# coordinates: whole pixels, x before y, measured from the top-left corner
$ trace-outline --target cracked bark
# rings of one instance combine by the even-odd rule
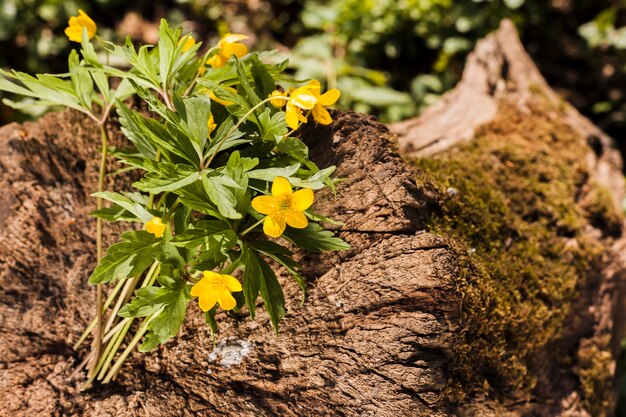
[[[338,232],[353,248],[342,253],[297,254],[309,284],[307,300],[301,307],[299,287],[281,272],[289,311],[276,338],[266,314],[261,310],[254,322],[243,314],[232,319],[219,314],[221,346],[216,353],[202,317],[193,305],[179,337],[150,354],[132,354],[115,383],[86,392],[78,392],[79,379],[69,379],[74,367],[87,352],[73,352],[70,347],[92,316],[92,290],[85,282],[94,265],[94,222],[86,216],[95,204],[89,197],[97,182],[97,128],[71,111],[47,115],[37,122],[0,128],[0,185],[4,191],[0,197],[0,415],[153,416],[229,415],[246,416],[361,416],[546,415],[585,415],[574,386],[564,398],[535,396],[531,402],[488,400],[469,395],[464,404],[452,404],[446,394],[451,377],[449,367],[460,330],[461,294],[457,291],[458,257],[446,239],[425,231],[430,217],[439,204],[439,197],[430,188],[416,185],[414,168],[403,160],[391,133],[370,117],[351,113],[332,113],[336,121],[330,126],[307,126],[303,133],[319,166],[337,165],[337,176],[344,179],[335,198],[328,190],[317,194],[316,211],[346,223]],[[499,99],[506,96],[522,108],[530,98],[502,88],[510,79],[522,86],[525,79],[518,72],[540,76],[527,61],[514,67],[524,56],[511,28],[506,27],[480,44],[470,60],[464,81],[438,105],[419,119],[391,127],[399,136],[402,149],[431,155],[457,145],[459,139],[472,140],[474,130],[498,113]],[[603,240],[608,258],[601,284],[578,304],[580,309],[595,309],[594,318],[575,343],[617,333],[612,307],[616,307],[616,281],[626,270],[618,250],[625,245],[622,237],[610,242]],[[596,136],[602,155],[589,154],[595,176],[610,185],[619,199],[624,186],[617,178],[621,162],[609,139],[567,106],[567,119],[580,131]],[[120,228],[107,226],[107,242],[112,243]],[[117,128],[112,127],[112,144],[123,140]],[[115,187],[129,186],[121,177]],[[519,56],[514,59],[506,54],[512,49]],[[510,69],[503,74],[504,61]]]

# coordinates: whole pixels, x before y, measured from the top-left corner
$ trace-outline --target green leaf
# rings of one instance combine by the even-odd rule
[[[324,229],[319,225],[315,223],[309,223],[306,229],[302,229],[288,228],[283,235],[286,238],[299,247],[312,252],[319,252],[327,250],[346,250],[351,247],[339,237],[335,237],[333,232]]]
[[[141,230],[139,231],[129,231],[122,234],[121,237],[122,241],[111,246],[107,251],[107,255],[103,257],[98,265],[93,272],[89,279],[89,284],[105,283],[120,279],[124,279],[135,276],[141,273],[151,265],[154,260],[154,254],[162,243],[162,239],[158,239],[152,234]]]
[[[113,222],[120,221],[134,222],[138,222],[143,221],[131,213],[127,210],[115,204],[114,203],[111,207],[95,210],[89,213],[89,215],[109,221]]]
[[[151,141],[146,138],[147,133],[145,133],[143,123],[140,117],[134,112],[129,109],[125,104],[118,102],[117,111],[122,131],[129,140],[134,144],[144,157],[152,159],[155,159],[156,155],[156,150]]]
[[[93,86],[93,81],[89,72],[86,68],[80,65],[78,54],[76,50],[72,50],[69,55],[68,61],[68,65],[70,72],[70,77],[76,94],[81,104],[87,109],[91,109],[92,104]]]
[[[285,113],[281,111],[277,112],[272,115],[269,108],[259,115],[259,125],[261,132],[261,137],[263,140],[272,141],[279,143],[283,138],[287,134],[288,130],[285,118]]]
[[[266,310],[270,317],[273,327],[278,335],[278,325],[281,319],[286,314],[284,294],[281,287],[271,267],[260,257],[258,257],[260,268],[260,291]]]
[[[261,169],[251,170],[248,174],[250,178],[255,179],[267,181],[273,181],[277,176],[281,176],[289,179],[291,177],[300,169],[301,165],[299,162],[295,164],[284,167],[277,167],[267,168]]]
[[[308,162],[309,149],[300,139],[293,137],[287,137],[277,143],[276,147],[279,151],[284,153],[292,157],[298,161],[304,164]]]
[[[211,102],[208,96],[198,96],[184,99],[183,100],[185,112],[182,118],[187,131],[191,139],[195,141],[199,146],[199,150],[203,150],[208,137],[208,121],[210,116]]]
[[[132,301],[121,308],[118,315],[122,317],[129,318],[146,317],[156,312],[164,305],[172,303],[176,297],[176,292],[169,288],[150,286],[149,287],[141,288],[135,292],[135,297]]]
[[[187,307],[189,302],[192,298],[189,293],[189,286],[182,281],[179,286],[174,288],[168,288],[170,294],[165,301],[161,305],[161,309],[156,316],[152,317],[148,326],[149,332],[138,350],[141,352],[146,352],[154,349],[160,344],[166,343],[170,338],[177,335],[181,327],[185,317]]]
[[[239,118],[243,117],[251,108],[249,103],[239,94],[235,93],[214,81],[213,80],[199,79],[198,84],[205,86],[215,94],[215,96],[222,100],[229,101],[233,103],[226,108],[228,112]],[[254,116],[250,116],[252,121],[254,120]]]
[[[242,63],[242,61],[235,57],[234,60],[239,82],[248,100],[247,100],[251,105],[252,108],[261,102],[261,100],[252,87],[249,81]],[[256,111],[259,113],[261,111]]]
[[[242,248],[242,254],[241,256],[244,267],[243,276],[243,290],[245,301],[251,316],[254,319],[256,311],[256,301],[260,292],[261,280],[261,276],[262,272],[258,255],[253,251],[244,245]]]
[[[161,19],[159,30],[158,53],[159,51],[159,65],[161,86],[167,91],[169,84],[170,71],[173,64],[174,52],[176,50],[175,37],[174,31],[170,29],[166,19]]]
[[[149,172],[139,181],[132,184],[137,189],[155,194],[163,192],[176,192],[180,189],[201,179],[201,173],[191,166],[183,164],[159,163],[157,172]]]
[[[204,187],[204,189],[208,197],[217,207],[219,211],[224,217],[232,219],[238,219],[242,218],[242,214],[236,211],[237,202],[232,191],[229,187],[237,188],[240,186],[229,177],[214,171],[212,172],[202,173],[202,180]]]
[[[327,185],[330,177],[337,167],[331,166],[324,169],[320,170],[306,180],[302,180],[296,177],[288,178],[291,184],[296,187],[308,188],[316,190],[322,188]]]
[[[93,193],[92,196],[98,198],[102,198],[112,202],[123,208],[133,214],[139,219],[145,223],[151,220],[154,216],[149,212],[140,204],[121,194],[113,192],[106,191],[102,192]]]
[[[217,309],[217,305],[215,305],[215,306],[205,313],[205,319],[207,326],[209,326],[211,333],[211,334],[214,346],[215,344],[215,337],[216,335],[219,331],[217,322],[215,317]]]
[[[271,92],[275,90],[276,85],[274,80],[265,67],[258,58],[258,57],[254,55],[250,57],[251,67],[251,71],[254,82],[256,94],[262,99],[267,98]]]
[[[256,241],[249,243],[250,247],[259,252],[271,258],[282,265],[292,275],[303,291],[303,298],[306,288],[306,281],[299,271],[302,266],[292,259],[293,253],[286,248],[274,242],[268,241]]]
[[[209,246],[216,241],[221,241],[220,247],[224,247],[228,249],[233,247],[237,240],[237,236],[227,223],[217,220],[202,220],[197,222],[194,226],[179,234],[171,240],[171,243],[177,246],[188,248],[194,248],[203,245]]]

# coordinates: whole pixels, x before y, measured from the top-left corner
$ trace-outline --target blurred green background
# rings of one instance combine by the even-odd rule
[[[288,57],[297,77],[325,79],[330,87],[338,87],[344,92],[339,106],[377,115],[382,121],[392,122],[413,116],[437,100],[442,93],[453,87],[460,77],[466,55],[478,40],[496,27],[503,17],[511,18],[517,25],[527,48],[551,84],[571,102],[613,136],[620,138],[626,129],[626,99],[624,95],[626,51],[626,1],[590,0],[328,0],[154,0],[94,0],[0,0],[0,66],[31,72],[65,71],[68,50],[73,47],[63,34],[68,18],[81,7],[97,21],[99,35],[106,39],[123,39],[127,34],[138,42],[155,42],[158,21],[162,16],[204,40],[215,41],[223,32],[230,31],[251,35],[256,48],[278,48],[281,57]],[[0,124],[23,117],[3,105],[0,117]]]
[[[181,25],[186,32],[194,32],[196,39],[214,42],[227,31],[248,34],[254,49],[278,49],[278,58],[290,58],[292,71],[300,78],[317,78],[329,87],[338,87],[343,92],[339,106],[377,115],[383,122],[393,122],[414,116],[436,101],[459,80],[466,56],[477,40],[496,28],[502,18],[509,17],[516,23],[525,46],[550,84],[565,98],[617,140],[626,151],[626,0],[258,0],[92,0],[0,0],[0,67],[35,73],[46,72],[64,72],[67,68],[67,55],[72,46],[63,33],[69,17],[82,8],[95,20],[101,37],[112,40],[129,36],[136,42],[153,43],[157,41],[159,18],[166,17],[173,26]],[[37,116],[36,110],[29,116],[0,104],[0,125]],[[621,362],[620,390],[626,398],[626,361]],[[626,401],[620,401],[620,416],[626,417]]]

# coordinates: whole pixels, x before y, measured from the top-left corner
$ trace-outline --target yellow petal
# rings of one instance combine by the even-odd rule
[[[191,289],[190,294],[193,297],[198,297],[204,293],[206,289],[206,283],[207,282],[202,279],[201,280],[194,284]]]
[[[292,208],[298,211],[302,211],[306,210],[313,204],[314,198],[314,194],[313,190],[309,189],[302,189],[293,193],[292,202]]]
[[[225,107],[230,105],[234,103],[231,101],[221,99],[216,96],[213,92],[214,91],[210,91],[209,94],[210,99],[224,106]],[[237,92],[238,91],[233,88],[229,87],[225,87],[231,90],[236,94]]]
[[[206,270],[202,272],[204,277],[201,281],[203,280],[208,283],[217,283],[221,282],[222,277],[220,276],[222,275],[213,271],[208,271]]]
[[[207,58],[206,64],[211,66],[215,68],[219,68],[224,66],[228,60],[223,58],[220,54],[217,54],[212,57],[208,59]]]
[[[290,226],[296,228],[302,229],[307,227],[308,221],[305,215],[300,211],[291,210],[285,213],[285,217],[286,223]]]
[[[245,45],[237,43],[229,44],[224,46],[220,52],[221,55],[227,58],[230,58],[230,56],[234,55],[239,58],[240,58],[247,54],[248,49]]]
[[[222,38],[219,43],[233,43],[242,41],[248,39],[248,36],[242,34],[238,34],[226,33]]]
[[[153,234],[158,238],[162,237],[166,228],[166,224],[162,223],[162,219],[158,217],[153,217],[151,220],[146,223],[145,227],[148,232]]]
[[[274,204],[274,199],[272,196],[268,196],[262,195],[263,196],[258,196],[253,199],[251,203],[253,208],[258,212],[262,214],[267,214],[265,215],[271,214],[275,211]]]
[[[234,277],[230,275],[225,274],[221,274],[223,285],[231,292],[238,292],[243,290],[241,283]]]
[[[202,310],[202,311],[206,312],[210,310],[216,304],[217,300],[217,299],[214,294],[204,294],[199,297],[199,305]]]
[[[81,28],[74,26],[69,26],[65,29],[65,33],[69,40],[73,42],[78,42],[80,43],[82,39],[82,28]]]
[[[269,94],[268,98],[270,98],[270,104],[275,107],[277,108],[281,108],[285,106],[287,102],[287,100],[283,98],[272,98],[275,97],[285,97],[287,93],[284,93],[278,90],[274,90]]]
[[[267,216],[264,221],[263,228],[265,234],[271,237],[276,238],[280,237],[286,228],[286,224],[284,220],[280,219],[275,219],[269,216]]]
[[[302,87],[295,90],[291,95],[289,102],[293,105],[301,108],[306,110],[310,110],[316,105],[317,99],[314,94],[307,89]]]
[[[339,98],[341,94],[339,90],[337,89],[331,89],[319,97],[319,104],[323,105],[324,106],[329,106],[334,104]]]
[[[296,130],[298,128],[299,124],[299,119],[298,115],[299,109],[298,109],[289,103],[287,104],[285,120],[287,124],[292,130]]]
[[[79,9],[79,16],[77,17],[77,21],[79,25],[86,28],[87,30],[89,39],[90,39],[95,35],[97,28],[96,24],[95,23],[83,10]]]
[[[328,125],[332,123],[332,119],[329,113],[323,106],[317,105],[313,108],[312,112],[313,118],[319,123],[324,125]]]
[[[225,289],[221,290],[223,291],[218,291],[216,295],[217,301],[222,309],[225,310],[229,310],[233,309],[236,305],[236,301],[229,291]]]
[[[209,135],[215,130],[217,126],[214,119],[213,115],[211,114],[208,121],[207,120],[208,132]]]
[[[287,179],[279,176],[274,179],[271,190],[273,197],[280,196],[286,194],[292,194],[292,189],[291,185]]]
[[[186,36],[180,39],[178,43],[178,45],[179,45],[183,44],[182,48],[182,52],[185,52],[192,48],[196,43],[195,39],[190,35],[186,35]]]

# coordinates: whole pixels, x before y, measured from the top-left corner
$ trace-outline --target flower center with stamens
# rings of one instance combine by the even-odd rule
[[[290,209],[291,209],[292,203],[292,196],[290,195],[284,195],[278,198],[277,210],[280,211],[286,211]]]

